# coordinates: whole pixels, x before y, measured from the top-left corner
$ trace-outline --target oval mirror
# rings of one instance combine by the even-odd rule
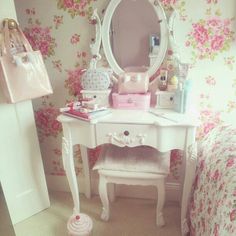
[[[105,55],[110,66],[115,73],[118,74],[122,73],[127,68],[133,67],[134,68],[145,68],[150,78],[157,71],[164,59],[166,53],[168,42],[168,28],[165,13],[158,0],[111,0],[106,10],[103,21],[102,30],[102,42]]]

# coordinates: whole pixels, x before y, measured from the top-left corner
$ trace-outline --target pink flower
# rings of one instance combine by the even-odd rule
[[[48,123],[48,118],[43,112],[39,111],[40,112],[36,112],[36,116],[37,114],[36,119],[37,124],[39,124],[41,126],[46,126]]]
[[[54,21],[53,19],[56,29],[63,23],[63,16],[54,16]]]
[[[52,129],[56,131],[60,130],[61,126],[60,122],[56,121],[58,120],[53,120],[51,125]]]
[[[236,196],[236,188],[233,192],[233,196]]]
[[[201,160],[200,165],[199,167],[201,171],[204,169],[205,165],[205,160]]]
[[[69,93],[74,96],[77,96],[80,92],[82,88],[81,85],[81,77],[84,72],[84,69],[78,68],[77,68],[73,70],[69,70],[67,71],[68,75],[68,79],[65,82],[65,87],[69,89]]]
[[[214,27],[219,26],[221,22],[219,19],[214,18],[212,19],[211,19],[208,21],[208,25]]]
[[[234,37],[234,33],[230,29],[230,23],[233,21],[230,19],[222,19],[214,17],[207,20],[202,19],[198,22],[193,24],[193,29],[188,35],[189,37],[186,42],[186,46],[192,45],[194,52],[194,56],[201,60],[205,58],[214,59],[218,51],[223,51],[229,50],[229,46],[232,41],[233,43]]]
[[[209,206],[207,210],[208,214],[210,214],[212,209],[210,206]]]
[[[219,170],[217,170],[213,173],[212,178],[213,179],[211,180],[216,181],[220,178],[220,174]]]
[[[224,34],[224,35],[228,36],[230,33],[230,29],[228,28],[224,28],[223,32]]]
[[[70,42],[71,40],[71,44],[75,44],[79,42],[80,40],[80,35],[76,34],[74,34],[71,38]]]
[[[235,164],[235,160],[236,158],[233,157],[233,158],[228,159],[226,167],[227,165],[227,167],[231,167]]]
[[[212,41],[211,44],[211,48],[214,50],[219,50],[223,47],[224,41],[224,37],[221,35],[217,36],[215,36]]]
[[[214,236],[219,236],[219,224],[215,224],[213,234],[214,232]]]
[[[24,29],[25,36],[26,36],[29,41],[29,42],[34,50],[40,50],[42,54],[44,57],[49,56],[54,54],[54,49],[56,46],[55,39],[52,38],[50,34],[51,34],[50,29],[49,27],[43,28],[37,25],[30,28],[28,28]]]
[[[206,78],[206,83],[213,86],[216,85],[216,80],[211,76],[210,76]]]
[[[204,133],[206,134],[215,127],[215,124],[213,123],[205,123],[204,126]]]
[[[87,0],[80,0],[79,6],[80,4],[81,9],[85,8],[86,4],[87,4]]]
[[[62,155],[62,151],[60,149],[56,148],[54,149],[53,150],[54,154],[58,156],[61,156]]]
[[[196,41],[202,45],[206,42],[208,41],[208,32],[206,28],[203,28],[205,27],[199,24],[194,24],[193,27],[194,27],[194,31],[193,35]]]
[[[161,0],[161,3],[165,5],[169,5],[176,4],[178,0]]]
[[[70,8],[73,7],[74,3],[74,1],[72,0],[64,0],[64,5],[66,8]]]
[[[186,41],[185,44],[187,47],[190,46],[190,41]]]
[[[230,221],[235,221],[236,219],[236,209],[235,209],[231,211],[230,214]]]
[[[40,141],[43,141],[45,137],[51,136],[56,137],[61,130],[62,130],[60,123],[57,121],[56,122],[56,117],[60,114],[58,110],[52,107],[48,107],[44,108],[40,108],[38,111],[35,112],[35,117],[37,128],[38,128],[39,136]]]
[[[218,1],[219,0],[207,0],[208,5],[209,4],[212,3],[216,4]]]
[[[41,41],[39,45],[39,50],[41,51],[42,55],[47,55],[47,54],[49,50],[49,46],[48,41]]]

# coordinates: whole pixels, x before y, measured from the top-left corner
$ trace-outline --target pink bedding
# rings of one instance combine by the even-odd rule
[[[191,236],[236,236],[236,129],[231,126],[219,126],[212,130],[198,145],[198,163],[196,177],[189,211],[190,215],[190,226]]]

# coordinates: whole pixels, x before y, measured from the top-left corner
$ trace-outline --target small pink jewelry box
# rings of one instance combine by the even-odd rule
[[[150,106],[150,93],[140,94],[123,94],[113,93],[112,96],[113,106],[114,108],[123,109],[131,109],[144,110],[148,110]]]

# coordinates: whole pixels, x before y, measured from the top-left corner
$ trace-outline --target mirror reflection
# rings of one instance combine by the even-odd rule
[[[124,70],[131,67],[142,67],[147,69],[154,64],[155,60],[158,54],[160,43],[160,26],[158,17],[152,5],[149,1],[139,0],[122,0],[115,10],[111,21],[110,36],[110,40],[112,51],[118,65]]]

